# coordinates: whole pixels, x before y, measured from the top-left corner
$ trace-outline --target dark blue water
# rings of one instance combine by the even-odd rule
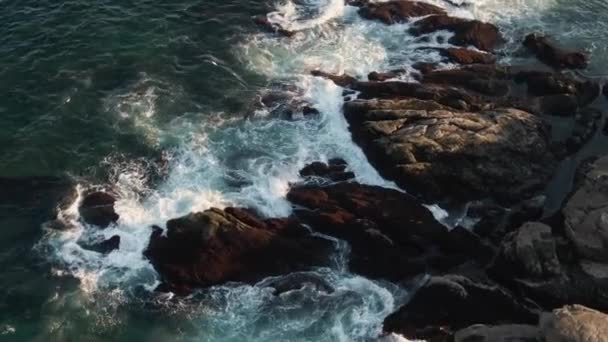
[[[341,90],[328,82],[307,77],[309,70],[316,68],[359,75],[372,71],[439,57],[420,52],[403,24],[391,27],[359,20],[353,8],[344,7],[342,1],[302,0],[279,7],[271,1],[68,1],[0,0],[0,177],[72,177],[84,184],[111,185],[121,196],[116,208],[121,217],[117,226],[100,231],[82,225],[68,208],[61,214],[76,227],[62,234],[44,229],[63,185],[45,181],[28,191],[0,189],[8,199],[0,200],[0,341],[367,341],[379,336],[382,320],[401,303],[407,293],[396,285],[375,282],[350,274],[344,266],[349,247],[339,243],[334,267],[315,271],[337,289],[331,295],[309,288],[276,298],[264,283],[253,286],[228,286],[206,290],[190,298],[168,298],[150,292],[158,278],[142,255],[153,224],[164,226],[165,220],[212,206],[238,205],[252,207],[269,216],[289,215],[290,208],[284,197],[290,182],[299,180],[297,171],[306,163],[338,156],[347,159],[361,182],[392,186],[378,176],[352,141],[341,113]],[[608,7],[604,1],[498,1],[486,0],[466,9],[450,9],[456,14],[497,22],[510,39],[502,54],[506,60],[533,63],[517,49],[520,37],[531,30],[547,31],[571,46],[588,50],[594,56],[588,74],[602,77],[607,59],[608,40],[605,36]],[[259,106],[259,97],[276,83],[297,86],[291,96],[310,103],[322,112],[320,117],[281,120]],[[258,32],[249,17],[274,10],[286,24],[306,30],[290,40]],[[116,234],[121,235],[121,249],[106,256],[81,248],[84,243]]]

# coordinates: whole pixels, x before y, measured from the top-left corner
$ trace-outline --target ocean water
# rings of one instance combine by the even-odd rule
[[[269,217],[289,215],[291,209],[285,198],[290,183],[298,181],[298,170],[309,162],[342,156],[363,183],[394,187],[392,183],[382,179],[351,140],[342,112],[342,90],[329,82],[308,76],[311,69],[365,76],[368,72],[436,60],[439,56],[418,48],[441,43],[420,41],[406,33],[407,24],[389,26],[359,19],[354,7],[345,6],[343,0],[239,1],[90,1],[0,0],[0,177],[42,177],[67,175],[81,181],[81,188],[108,184],[120,195],[116,208],[121,217],[117,225],[101,231],[78,223],[76,201],[60,215],[75,228],[62,234],[45,228],[45,213],[28,201],[0,207],[0,341],[374,341],[380,336],[382,320],[407,299],[408,291],[396,284],[373,281],[350,273],[347,268],[348,245],[337,240],[334,265],[310,273],[327,281],[337,290],[329,294],[311,287],[274,297],[267,280],[253,286],[234,284],[207,289],[184,299],[151,292],[159,278],[142,255],[154,224],[163,227],[168,219],[212,207],[247,206]],[[505,62],[529,64],[536,63],[519,49],[519,41],[529,31],[545,31],[570,46],[590,51],[592,66],[584,74],[602,79],[608,58],[606,33],[608,6],[604,0],[501,0],[469,1],[469,6],[453,7],[440,0],[429,1],[446,7],[455,15],[496,22],[509,39],[499,55]],[[292,98],[312,104],[321,115],[284,120],[259,104],[261,95],[276,87],[288,87]],[[271,12],[271,19],[299,32],[292,39],[263,33],[251,23],[251,16]],[[120,249],[105,256],[85,249],[82,245],[118,234],[122,237]]]

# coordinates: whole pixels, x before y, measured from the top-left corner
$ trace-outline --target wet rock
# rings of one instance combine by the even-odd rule
[[[345,104],[345,115],[350,124],[355,142],[362,146],[368,157],[384,176],[396,181],[399,185],[429,201],[435,201],[443,199],[472,200],[490,197],[505,203],[512,203],[530,197],[543,188],[550,177],[555,160],[550,151],[548,129],[540,118],[523,111],[505,108],[475,112],[455,111],[433,101],[415,100],[371,100],[367,101],[357,100]]]
[[[212,209],[168,221],[166,236],[161,229],[154,229],[145,254],[162,277],[163,283],[161,289],[174,291],[180,293],[187,293],[194,288],[214,285],[232,281],[254,283],[264,278],[308,269],[314,266],[326,265],[334,244],[327,240],[313,236],[303,227],[293,220],[287,219],[262,219],[246,209],[228,208],[224,210]]]
[[[586,172],[581,175],[575,191],[563,208],[563,213],[565,220],[564,228],[567,236],[572,242],[577,252],[582,258],[601,263],[608,263],[608,157],[602,157],[591,164]]]
[[[86,223],[104,228],[115,222],[119,219],[119,215],[115,212],[114,205],[116,201],[113,195],[102,191],[97,191],[86,195],[84,197],[80,204],[79,208],[80,216]]]
[[[386,24],[392,24],[406,21],[411,18],[425,16],[433,14],[445,14],[445,10],[440,7],[424,2],[404,0],[392,0],[385,2],[377,2],[367,3],[359,9],[359,13],[363,18],[373,20],[378,20]]]
[[[351,271],[373,278],[381,278],[397,281],[424,272],[445,270],[477,257],[482,253],[484,247],[476,235],[456,231],[450,232],[434,218],[430,211],[411,196],[392,189],[365,185],[351,182],[334,184],[327,186],[300,186],[292,188],[288,194],[288,200],[296,205],[293,212],[299,219],[311,226],[315,230],[348,241],[351,247],[351,258],[349,262]]]
[[[536,71],[521,71],[514,74],[514,81],[521,83],[526,83],[529,95],[538,96],[557,95],[561,94],[566,95],[573,95],[576,99],[576,103],[580,106],[584,106],[593,102],[600,95],[600,86],[595,82],[587,80],[580,80],[576,78],[562,74]]]
[[[496,57],[490,53],[482,52],[470,49],[464,48],[458,48],[450,47],[452,48],[439,49],[440,54],[445,57],[451,62],[456,63],[463,65],[478,64],[494,64],[496,61]]]
[[[326,78],[331,80],[338,85],[343,87],[347,87],[356,82],[356,78],[353,77],[345,74],[343,75],[335,75],[318,70],[313,70],[310,74],[314,76]]]
[[[581,110],[576,114],[574,126],[571,134],[566,141],[565,145],[567,154],[572,154],[577,152],[581,149],[592,139],[599,127],[602,117],[602,112],[594,108],[587,107]]]
[[[267,15],[259,15],[253,17],[253,22],[257,25],[263,28],[267,31],[272,33],[276,33],[283,36],[290,37],[296,34],[296,32],[288,30],[282,27],[278,23],[274,23],[270,21]]]
[[[417,62],[412,65],[412,68],[418,70],[421,74],[425,74],[434,70],[437,68],[437,63],[421,62]]]
[[[477,324],[459,331],[454,334],[454,342],[542,342],[540,331],[538,327],[533,325],[528,325],[516,324],[492,326]]]
[[[558,46],[552,42],[545,36],[537,34],[529,34],[524,39],[523,44],[529,51],[535,54],[540,61],[548,65],[557,69],[562,69],[566,68],[571,69],[585,69],[589,63],[589,58],[585,53],[576,51],[569,51]]]
[[[454,36],[447,41],[453,45],[466,46],[472,45],[481,50],[487,51],[491,51],[498,45],[502,43],[503,39],[498,29],[495,25],[475,20],[471,20],[443,15],[434,15],[422,19],[414,23],[410,31],[413,35],[420,35],[435,32],[441,30],[445,30],[453,32]]]
[[[537,308],[525,302],[519,300],[510,292],[486,279],[472,279],[468,277],[459,275],[446,275],[432,277],[418,290],[410,301],[396,312],[387,317],[384,322],[384,331],[398,333],[410,339],[429,339],[447,337],[457,330],[467,327],[473,324],[492,324],[499,322],[534,324],[538,320]]]
[[[368,80],[371,81],[377,81],[382,82],[390,79],[397,78],[401,72],[397,71],[391,71],[387,72],[382,72],[384,73],[376,72],[372,72],[368,74]]]
[[[293,273],[282,277],[266,280],[258,284],[264,286],[269,286],[275,289],[274,294],[276,295],[280,295],[287,292],[300,290],[306,287],[310,287],[317,291],[321,292],[330,293],[334,292],[334,287],[320,276],[315,274],[307,273]]]
[[[120,236],[116,235],[115,235],[110,238],[102,242],[93,245],[87,246],[85,246],[86,249],[98,252],[98,253],[107,254],[115,250],[119,249],[120,245]]]
[[[311,177],[311,176],[323,178],[333,181],[344,181],[349,180],[355,178],[354,173],[346,171],[347,165],[345,161],[339,158],[330,160],[328,164],[321,162],[314,162],[306,166],[299,172],[302,177]]]
[[[598,311],[590,309],[580,305],[570,305],[542,315],[540,321],[540,326],[542,333],[546,341],[559,342],[604,342],[608,337],[608,316]]]
[[[313,107],[308,106],[304,106],[302,109],[302,114],[305,116],[318,115],[320,114],[319,110]]]

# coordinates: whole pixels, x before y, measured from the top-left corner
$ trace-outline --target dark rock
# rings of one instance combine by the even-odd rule
[[[425,16],[433,14],[445,14],[445,10],[440,7],[424,2],[404,0],[392,0],[385,2],[379,2],[367,3],[359,9],[359,14],[364,18],[372,20],[379,20],[386,24],[392,24],[406,21],[411,18]]]
[[[313,176],[318,177],[325,178],[332,181],[344,181],[355,178],[354,173],[346,171],[347,166],[345,162],[341,159],[331,159],[328,166],[328,164],[320,162],[314,162],[306,166],[299,172],[302,177],[309,177]]]
[[[287,219],[274,219],[262,220],[251,212],[243,209],[229,208],[224,210],[212,209],[168,221],[166,236],[160,228],[154,230],[145,254],[162,277],[164,289],[186,294],[194,288],[214,285],[232,281],[253,283],[267,277],[290,273],[309,269],[314,266],[322,266],[328,263],[333,244],[327,240],[313,236],[303,227],[293,220]]]
[[[436,63],[422,62],[417,62],[412,65],[412,68],[418,70],[421,74],[425,74],[434,70],[438,67]]]
[[[345,104],[345,115],[350,124],[355,142],[362,146],[368,157],[384,176],[396,181],[400,186],[430,201],[446,199],[472,200],[490,197],[505,203],[514,203],[533,196],[544,187],[550,178],[555,160],[550,151],[548,129],[540,118],[523,111],[512,109],[485,110],[478,112],[462,112],[449,109],[433,101],[408,99],[397,101],[385,100],[353,101]]]
[[[592,139],[599,127],[602,117],[602,112],[594,108],[587,107],[581,110],[576,114],[574,126],[571,135],[567,140],[565,145],[567,153],[572,154],[578,152],[587,143]]]
[[[455,331],[469,326],[473,324],[518,323],[528,324],[535,323],[538,319],[537,308],[526,302],[518,300],[512,293],[486,279],[473,279],[459,275],[447,275],[433,277],[415,293],[413,298],[396,312],[387,317],[384,322],[384,331],[389,332],[395,332],[411,339],[429,339],[449,336]]]
[[[118,220],[120,216],[114,211],[114,206],[116,199],[109,193],[100,191],[96,191],[85,195],[79,207],[80,216],[86,223],[104,228]]]
[[[327,186],[301,186],[293,188],[288,194],[288,199],[295,204],[295,215],[315,230],[348,241],[351,247],[351,258],[349,262],[351,271],[373,278],[381,278],[396,281],[424,272],[449,269],[464,262],[488,253],[483,251],[485,247],[476,235],[458,231],[450,232],[442,225],[436,221],[430,211],[419,203],[411,196],[395,190],[355,183],[339,183]]]
[[[107,254],[115,250],[119,249],[120,243],[120,236],[116,235],[115,235],[111,237],[111,238],[99,243],[89,246],[85,246],[86,249],[98,252],[98,253]]]
[[[586,172],[580,176],[575,191],[562,209],[565,220],[565,233],[572,242],[581,258],[596,262],[608,264],[608,157],[602,157],[591,164]]]
[[[335,75],[331,74],[318,70],[313,70],[310,74],[314,76],[326,78],[331,80],[338,85],[343,87],[347,87],[356,82],[357,81],[354,77],[347,75]]]
[[[450,47],[452,48],[439,49],[440,54],[448,59],[448,61],[464,65],[477,64],[494,64],[496,61],[496,57],[492,54],[465,48],[458,48]]]
[[[499,254],[494,262],[494,268],[503,268],[499,271],[504,274],[521,275],[538,278],[545,278],[561,275],[561,269],[560,262],[557,256],[556,247],[556,243],[550,227],[541,223],[529,222],[520,227],[518,231],[508,234],[504,240]]]
[[[472,45],[481,50],[491,51],[499,44],[504,41],[497,27],[494,25],[475,20],[471,20],[443,15],[434,15],[422,19],[414,23],[410,31],[414,35],[420,35],[442,30],[447,30],[453,32],[454,36],[449,39],[449,43],[460,46],[467,46]]]
[[[557,69],[562,69],[566,68],[571,69],[585,69],[589,63],[589,58],[584,52],[569,51],[557,46],[545,36],[537,34],[530,34],[525,37],[523,44],[528,50],[535,54],[540,61],[548,65]]]
[[[480,324],[474,325],[459,331],[454,334],[454,342],[541,342],[545,340],[540,337],[542,336],[538,327],[533,325],[511,324],[505,325],[491,326]]]
[[[335,292],[333,286],[321,277],[315,274],[307,273],[294,273],[279,277],[265,280],[257,285],[268,286],[275,288],[274,295],[280,295],[287,292],[300,290],[307,286],[311,287],[320,292],[331,293]]]
[[[296,32],[288,30],[282,27],[276,23],[272,23],[269,19],[267,15],[259,15],[253,17],[254,23],[263,28],[267,31],[272,33],[276,33],[283,36],[290,37],[297,33]]]
[[[578,105],[583,106],[591,103],[600,95],[600,86],[595,82],[587,80],[580,80],[570,76],[556,73],[533,71],[521,71],[514,74],[514,81],[527,84],[528,93],[535,96],[540,96],[564,94],[575,96]]]
[[[386,72],[382,73],[376,72],[372,72],[368,74],[368,80],[371,81],[377,81],[381,82],[398,77],[399,74],[396,72]]]
[[[302,112],[304,116],[314,115],[318,115],[320,114],[319,110],[313,107],[308,106],[304,106],[302,109]]]

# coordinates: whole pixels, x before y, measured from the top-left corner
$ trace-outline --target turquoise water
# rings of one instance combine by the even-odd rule
[[[153,224],[163,225],[167,219],[212,206],[240,205],[252,207],[269,216],[288,215],[290,208],[284,197],[289,183],[298,180],[297,171],[307,162],[339,156],[347,160],[362,182],[391,186],[374,171],[351,140],[341,113],[341,90],[330,83],[306,76],[312,68],[363,75],[370,71],[436,58],[416,51],[415,39],[407,35],[404,24],[391,27],[359,20],[353,8],[344,7],[342,1],[302,0],[280,7],[270,1],[62,1],[0,0],[0,177],[71,176],[86,184],[111,184],[121,196],[116,206],[121,218],[118,225],[102,232],[80,224],[70,233],[51,233],[41,228],[54,204],[50,187],[36,190],[34,195],[5,190],[0,205],[0,341],[370,341],[379,335],[382,320],[405,298],[406,291],[393,284],[378,283],[350,274],[343,266],[349,248],[339,243],[334,267],[315,271],[337,289],[332,295],[309,288],[276,298],[265,285],[218,287],[185,299],[167,298],[150,292],[158,277],[141,255]],[[592,65],[585,73],[603,78],[608,60],[606,31],[608,6],[604,1],[477,0],[469,9],[451,9],[456,14],[497,22],[511,40],[501,53],[505,59],[525,63],[534,63],[518,49],[518,39],[531,30],[547,31],[567,44],[592,52]],[[277,83],[298,86],[291,95],[322,110],[321,117],[282,120],[259,106],[259,95]],[[263,34],[251,23],[250,16],[276,10],[279,18],[290,25],[307,29],[290,40]],[[106,256],[84,250],[80,244],[114,234],[122,235],[121,249]]]

